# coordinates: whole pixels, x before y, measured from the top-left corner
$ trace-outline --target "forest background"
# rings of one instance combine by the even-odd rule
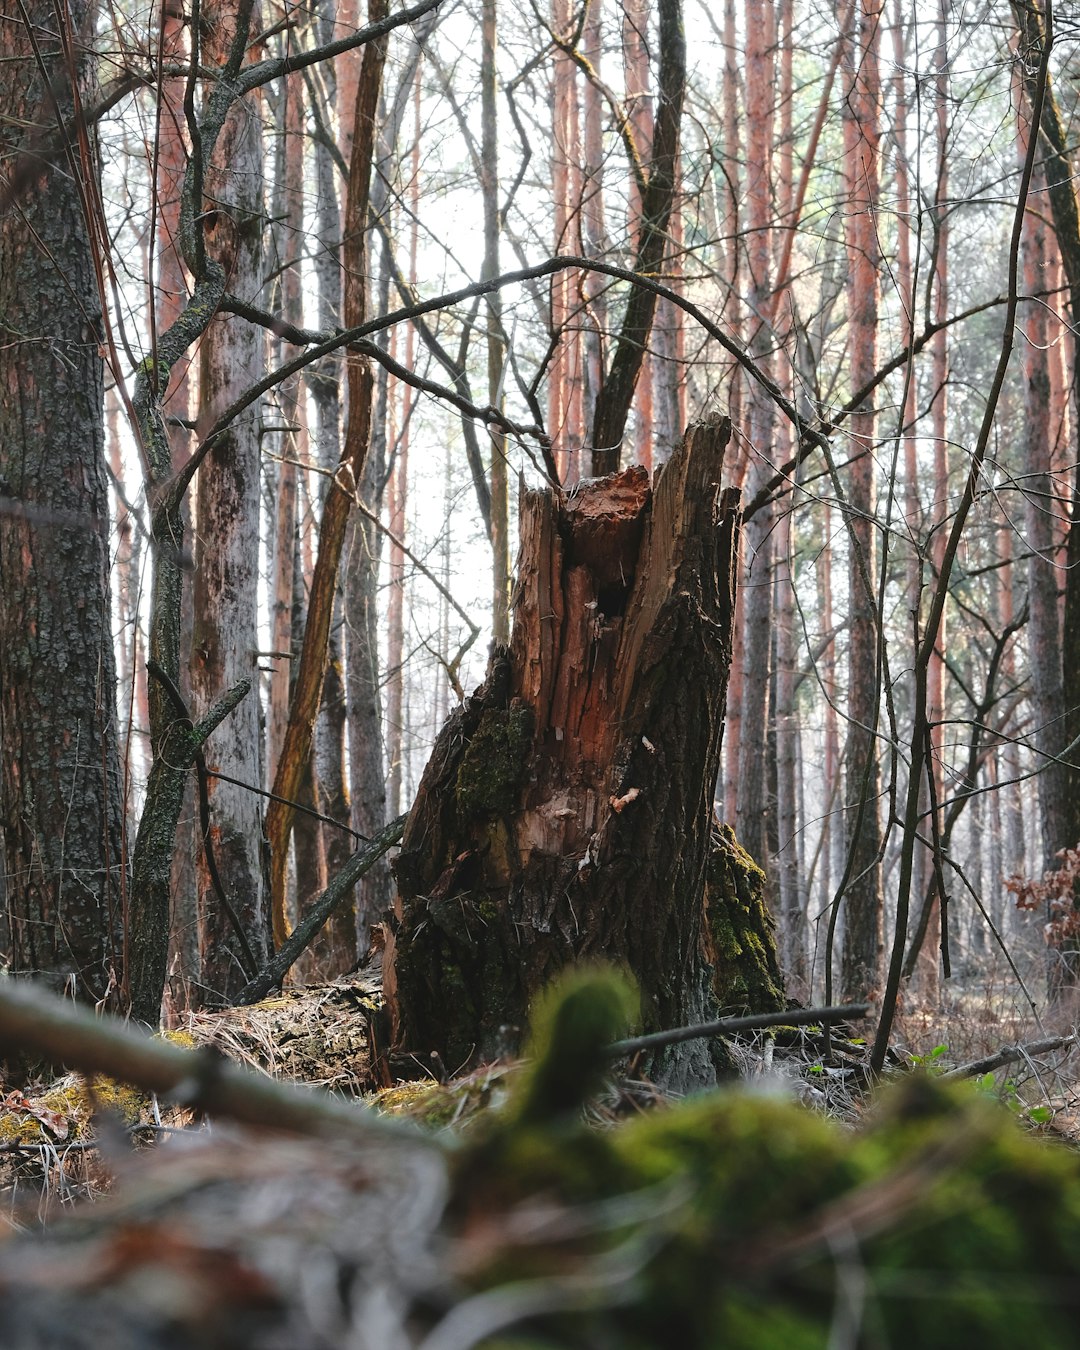
[[[884,997],[889,1016],[904,977],[935,1007],[942,973],[987,973],[1005,951],[1008,987],[1025,1008],[1070,986],[1074,861],[1058,884],[1038,884],[1080,840],[1073,751],[1080,729],[1075,329],[1080,301],[1080,237],[1072,168],[1075,29],[1036,6],[724,4],[476,5],[430,0],[388,15],[384,5],[129,7],[15,2],[0,10],[4,137],[0,274],[0,722],[3,743],[0,944],[9,965],[156,1020],[162,984],[169,1013],[235,997],[351,852],[407,810],[438,728],[483,671],[488,643],[507,643],[519,484],[563,487],[634,463],[662,467],[691,421],[718,409],[734,422],[723,482],[742,490],[744,526],[718,810],[768,875],[789,992],[799,998]],[[305,959],[309,978],[354,968],[391,896],[388,870],[376,868]],[[208,803],[201,808],[191,772],[204,745]],[[172,818],[176,842],[150,839],[146,822]]]

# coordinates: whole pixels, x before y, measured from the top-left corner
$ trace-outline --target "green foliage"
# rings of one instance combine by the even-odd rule
[[[631,1006],[625,986],[613,974],[578,975],[546,999],[534,1035],[535,1061],[483,1138],[459,1158],[453,1220],[462,1232],[489,1235],[468,1279],[481,1289],[551,1280],[552,1291],[569,1270],[566,1310],[533,1318],[497,1342],[502,1346],[592,1347],[646,1350],[662,1345],[740,1350],[808,1350],[833,1344],[837,1326],[851,1328],[845,1344],[1010,1347],[1022,1342],[1063,1349],[1076,1343],[1072,1303],[1080,1268],[1080,1163],[1071,1151],[1033,1139],[982,1090],[919,1072],[888,1091],[860,1130],[844,1129],[781,1097],[724,1091],[639,1116],[608,1130],[587,1127],[575,1109],[603,1076],[603,1044],[618,1034]],[[492,1241],[501,1226],[541,1212],[549,1217],[546,1238]]]

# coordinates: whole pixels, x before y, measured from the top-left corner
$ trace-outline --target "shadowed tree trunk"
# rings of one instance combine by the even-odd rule
[[[650,490],[647,472],[639,467],[587,484],[569,498],[548,489],[525,493],[521,508],[521,543],[510,648],[496,650],[485,684],[451,717],[436,743],[406,829],[397,870],[396,932],[387,936],[387,985],[399,1047],[424,1057],[437,1050],[448,1067],[514,1050],[533,994],[562,967],[577,960],[613,960],[634,974],[642,991],[642,1020],[648,1030],[693,1022],[724,1006],[776,1007],[782,1001],[772,935],[761,897],[760,873],[714,822],[712,798],[718,768],[734,599],[737,493],[717,493],[730,422],[698,423]],[[670,1083],[710,1081],[716,1069],[706,1042],[690,1042],[653,1067]]]
[[[42,158],[18,203],[0,219],[0,643],[0,829],[4,874],[0,938],[10,969],[46,976],[90,1001],[103,998],[120,972],[122,809],[114,707],[115,687],[108,581],[108,499],[105,481],[101,304],[83,206],[96,166],[90,148],[83,159],[76,150],[55,165]],[[1,7],[0,48],[4,68],[5,158],[23,132],[30,143],[74,109],[64,43],[82,82],[88,73],[92,7],[77,0],[66,14],[74,31],[54,37],[60,12],[45,4]],[[79,96],[92,105],[91,89],[82,87]]]

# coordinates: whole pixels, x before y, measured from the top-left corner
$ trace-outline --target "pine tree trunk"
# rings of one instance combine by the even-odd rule
[[[882,974],[883,922],[876,730],[879,698],[878,643],[874,551],[876,413],[870,399],[850,418],[852,466],[849,473],[849,537],[852,547],[848,589],[850,625],[848,676],[848,711],[850,723],[845,760],[848,878],[845,896],[842,995],[860,1001],[878,990]],[[880,151],[880,85],[878,57],[881,13],[879,0],[860,0],[857,29],[846,48],[844,60],[845,90],[844,118],[845,158],[849,179],[849,214],[845,221],[852,386],[861,389],[876,371],[880,255],[876,229]]]
[[[757,870],[714,823],[712,797],[720,757],[723,706],[730,653],[738,514],[735,493],[717,494],[731,423],[718,421],[694,426],[652,490],[642,467],[590,483],[569,498],[549,490],[526,492],[521,507],[521,547],[511,646],[495,652],[486,683],[450,719],[436,743],[407,826],[398,863],[397,921],[387,940],[387,987],[399,1047],[423,1058],[437,1050],[448,1068],[514,1050],[532,997],[559,968],[576,961],[609,960],[626,967],[641,985],[643,1025],[651,1029],[694,1022],[721,1006],[777,1007],[783,997]],[[690,1042],[653,1068],[668,1082],[709,1081],[715,1068],[707,1043]]]
[[[101,305],[79,184],[97,173],[92,151],[56,163],[41,159],[15,206],[0,218],[0,311],[5,333],[0,345],[0,735],[3,745],[0,811],[4,880],[0,937],[10,970],[36,973],[92,1002],[105,997],[120,974],[120,923],[123,907],[121,786],[116,742],[115,673],[109,593],[109,507],[105,476]],[[3,7],[0,48],[3,58],[5,130],[12,151],[23,134],[31,145],[56,116],[72,116],[69,60],[75,63],[83,107],[94,105],[88,57],[93,8],[79,1],[61,12],[41,3]],[[74,30],[54,37],[58,21]]]

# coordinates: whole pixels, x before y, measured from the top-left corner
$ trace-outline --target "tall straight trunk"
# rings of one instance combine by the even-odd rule
[[[1023,468],[1025,488],[1025,532],[1028,551],[1029,655],[1032,675],[1035,746],[1043,758],[1037,780],[1043,840],[1042,870],[1051,870],[1060,865],[1054,856],[1069,824],[1064,802],[1068,791],[1066,770],[1053,759],[1060,742],[1064,711],[1062,683],[1061,631],[1058,601],[1061,561],[1051,466],[1054,427],[1050,423],[1049,316],[1042,300],[1027,301],[1024,325],[1026,340],[1022,349],[1023,408]],[[1027,214],[1023,243],[1024,289],[1032,295],[1042,288],[1047,256],[1048,232],[1043,216],[1035,209]]]
[[[662,300],[658,303],[654,325],[653,355],[651,362],[653,381],[653,423],[651,431],[651,455],[654,468],[666,463],[680,442],[686,423],[686,382],[684,356],[683,310],[671,301]],[[681,200],[676,198],[669,227],[671,239],[671,257],[665,269],[664,282],[674,290],[679,291],[682,265],[683,226]]]
[[[583,177],[581,215],[583,253],[590,258],[598,258],[606,251],[606,234],[603,187],[605,151],[604,142],[604,110],[599,89],[593,81],[586,80],[582,94],[582,121]],[[581,279],[584,331],[583,344],[582,393],[586,409],[593,407],[603,380],[607,308],[605,278],[586,273]],[[602,79],[603,33],[603,8],[598,2],[588,6],[582,36],[582,52],[598,76]],[[580,479],[582,469],[580,453],[576,462],[571,455],[564,481],[570,487]]]
[[[498,161],[496,0],[482,0],[481,99],[481,187],[484,229],[484,249],[482,280],[498,276],[500,220]],[[493,570],[492,633],[495,644],[503,647],[509,642],[509,595],[510,573],[509,538],[509,482],[505,434],[489,427],[490,451],[491,531]],[[486,345],[489,404],[494,407],[502,407],[504,355],[501,296],[497,289],[487,297]]]
[[[806,916],[800,888],[798,797],[797,773],[800,730],[795,698],[796,680],[794,516],[798,493],[794,488],[782,506],[783,514],[777,533],[778,563],[775,590],[776,662],[776,699],[773,722],[776,751],[776,826],[777,838],[776,873],[778,908],[781,919],[785,968],[794,995],[804,998],[808,995]],[[781,116],[775,191],[780,219],[793,229],[794,193],[793,168],[793,0],[779,0],[780,101]],[[790,306],[785,300],[787,277],[777,275],[778,293],[771,296],[770,309],[781,331],[786,330]],[[789,462],[795,450],[790,425],[777,423],[774,428],[776,462]],[[786,238],[786,233],[777,231],[773,243]],[[790,378],[782,381],[792,394]],[[783,258],[775,264],[779,274]]]
[[[907,119],[908,107],[907,74],[908,63],[905,33],[908,11],[902,0],[896,0],[893,19],[894,57],[894,123],[897,232],[897,284],[905,316],[905,330],[909,341],[915,332],[917,301],[912,255],[911,196],[908,150]],[[906,583],[908,612],[919,614],[923,583],[923,511],[919,489],[918,441],[916,424],[918,416],[918,386],[913,365],[905,374],[905,391],[901,437],[903,446],[905,513],[910,544],[907,553]],[[922,843],[916,843],[912,867],[912,894],[921,898],[925,893],[930,871],[930,855]]]
[[[294,575],[297,547],[298,497],[298,463],[307,458],[306,401],[299,373],[284,381],[279,391],[279,405],[285,429],[281,438],[282,451],[277,471],[272,559],[271,626],[272,664],[268,720],[269,777],[274,778],[288,722],[293,652]],[[300,254],[304,223],[304,78],[298,73],[286,77],[281,93],[281,152],[279,158],[281,178],[274,216],[281,220],[280,284],[282,317],[290,324],[303,326]],[[293,348],[281,353],[281,360],[289,360],[297,354]]]
[[[768,866],[768,801],[765,748],[768,721],[774,573],[773,565],[775,512],[771,503],[753,515],[742,535],[746,572],[743,584],[741,749],[738,770],[737,833],[741,843],[760,866]],[[772,0],[746,0],[747,167],[745,192],[749,237],[746,251],[751,315],[764,315],[771,295],[773,206],[772,201],[775,50],[775,13]],[[757,386],[749,398],[750,460],[746,488],[753,497],[773,474],[774,406]],[[749,344],[763,370],[772,374],[773,333],[763,322],[752,318]]]
[[[642,165],[650,164],[654,129],[648,40],[649,0],[623,0],[622,51],[626,110],[639,160]],[[634,451],[635,461],[652,470],[654,447],[654,363],[651,356],[643,360],[635,394],[636,411]],[[645,207],[642,192],[631,182],[629,194],[628,234],[632,254],[638,253],[644,226],[643,212]]]
[[[353,829],[370,838],[385,825],[387,817],[387,772],[384,751],[382,688],[379,655],[378,575],[382,551],[382,535],[369,517],[356,514],[351,522],[344,566],[346,663],[346,694],[348,715],[350,788]],[[385,378],[379,383],[370,446],[359,488],[359,498],[369,513],[377,516],[382,497],[382,481],[385,475]],[[389,878],[385,869],[376,865],[359,884],[355,911],[359,953],[368,950],[370,927],[379,920],[389,899]],[[388,295],[389,277],[385,272],[379,277],[382,296]]]
[[[740,167],[743,163],[740,133],[742,121],[740,114],[736,0],[725,0],[723,34],[724,56],[723,113],[724,191],[722,205],[724,228],[723,276],[727,291],[724,312],[732,331],[745,341],[741,300],[742,254]],[[733,651],[728,691],[724,741],[724,782],[723,817],[732,826],[737,818],[743,687],[743,654],[741,622],[736,622],[733,635]],[[728,402],[729,414],[735,427],[742,428],[743,385],[740,371],[736,370],[730,380]],[[730,455],[729,480],[736,486],[742,486],[746,464],[744,453],[737,449]],[[742,539],[740,534],[739,576],[743,575]]]
[[[554,345],[547,380],[547,431],[552,440],[561,481],[570,481],[575,475],[567,432],[570,398],[570,341],[568,329],[571,303],[570,275],[563,271],[552,276],[550,294],[550,340]],[[568,250],[571,225],[570,183],[571,99],[574,71],[571,59],[563,50],[556,50],[553,57],[551,161],[554,246],[556,252]],[[563,35],[569,27],[569,0],[552,0],[552,24],[555,31]],[[485,242],[487,246],[488,209],[485,201]]]
[[[405,557],[402,546],[407,534],[408,480],[408,444],[403,432],[397,439],[394,467],[388,486],[389,504],[388,514],[391,537],[389,551],[390,586],[387,613],[386,737],[388,768],[387,798],[389,816],[394,819],[401,811],[405,738],[403,734],[404,698]],[[392,411],[401,386],[395,380],[389,389],[390,407]],[[393,438],[395,418],[388,422],[389,436]]]
[[[823,961],[826,956],[824,937],[831,917],[836,885],[839,881],[843,866],[839,859],[843,844],[843,831],[836,807],[842,799],[841,766],[837,705],[841,696],[837,680],[832,561],[832,512],[827,504],[823,510],[822,533],[824,545],[819,556],[818,575],[822,632],[829,637],[821,658],[820,667],[824,698],[823,704],[822,755],[823,771],[820,905],[818,909],[823,921],[818,923],[813,946]]]
[[[795,577],[793,507],[787,503],[778,531],[778,563],[776,583],[776,700],[774,720],[776,753],[776,819],[778,848],[775,864],[779,912],[782,929],[785,970],[793,996],[804,997],[808,995],[806,917],[800,896],[798,846],[799,832],[797,766],[800,731],[796,703],[796,656],[794,599]],[[779,446],[784,453],[783,439]]]
[[[180,201],[187,159],[184,101],[186,81],[183,77],[162,78],[158,102],[157,225],[157,281],[153,319],[154,336],[172,326],[187,302],[190,285],[182,260],[180,244]],[[192,993],[201,985],[196,860],[199,847],[194,782],[187,783],[175,839],[171,884],[171,923],[166,1002],[172,1015],[187,1010],[193,1002]],[[196,391],[197,365],[188,352],[173,367],[164,408],[174,419],[169,428],[173,471],[179,471],[191,451],[191,431],[183,423],[189,419]],[[171,63],[182,64],[187,54],[186,22],[180,6],[162,5],[162,57]],[[191,652],[193,627],[193,588],[184,586],[181,598],[180,651]],[[190,678],[186,663],[180,667],[180,691],[190,703]],[[191,525],[191,491],[181,510],[186,531]],[[149,726],[149,715],[141,724]]]
[[[122,977],[123,813],[115,715],[116,680],[108,580],[109,552],[103,409],[102,313],[86,206],[96,200],[97,159],[90,140],[54,165],[43,159],[15,207],[0,216],[0,310],[7,335],[0,345],[0,823],[5,880],[0,934],[11,972],[36,975],[90,1002],[106,997]],[[60,11],[37,0],[17,4],[0,4],[0,39],[8,136],[33,140],[55,120],[94,103],[93,6],[79,0]],[[78,87],[72,88],[64,43],[70,42]],[[57,36],[58,21],[71,28]]]
[[[739,614],[733,630],[733,651],[727,692],[723,749],[723,820],[734,828],[737,819],[743,690],[743,659],[741,614]],[[736,559],[739,577],[743,575],[744,563],[741,531]]]
[[[197,480],[193,647],[190,670],[192,697],[197,710],[204,709],[244,677],[257,683],[257,621],[260,446],[261,407],[257,401],[230,424],[201,468]],[[229,111],[206,181],[206,196],[216,203],[216,221],[207,227],[207,249],[225,268],[232,294],[258,305],[262,288],[263,186],[263,141],[256,94]],[[262,863],[263,822],[259,796],[245,788],[213,777],[209,783],[211,834],[220,878],[256,955],[267,949],[268,910]],[[265,373],[263,330],[236,317],[220,315],[211,322],[200,347],[199,430],[208,431],[223,411]],[[204,855],[200,855],[198,871],[202,984],[212,997],[230,999],[247,981],[234,932],[212,886]],[[262,749],[257,698],[247,698],[216,732],[210,748],[212,767],[258,789],[263,784]],[[238,0],[217,0],[202,13],[207,27],[202,59],[209,65],[225,63],[237,24]]]
[[[849,725],[845,761],[845,787],[849,875],[844,898],[845,918],[841,980],[843,997],[862,1000],[879,988],[883,948],[883,904],[879,853],[881,837],[878,810],[879,773],[876,736],[879,697],[877,604],[874,530],[876,414],[872,396],[850,418],[851,465],[848,482],[850,559],[848,590],[849,631],[848,700]],[[842,59],[844,78],[843,124],[848,203],[845,232],[848,266],[847,290],[851,387],[862,388],[876,371],[879,292],[879,254],[877,228],[880,139],[880,85],[878,55],[881,19],[880,0],[859,0],[856,27]]]
[[[1075,167],[1053,82],[1048,78],[1042,92],[1042,112],[1038,130],[1046,192],[1067,284],[1069,327],[1080,326],[1080,208],[1075,187]],[[1062,631],[1061,674],[1063,697],[1063,717],[1056,743],[1058,756],[1080,736],[1080,463],[1075,440],[1072,448],[1073,478],[1070,491]],[[1013,9],[1022,42],[1021,67],[1029,99],[1033,100],[1048,38],[1047,25],[1049,6],[1014,3]],[[1073,750],[1065,765],[1065,787],[1060,804],[1062,834],[1047,845],[1051,849],[1075,847],[1080,840],[1080,757]],[[1080,436],[1080,344],[1072,342],[1073,437]]]
[[[724,0],[723,42],[724,54],[723,108],[722,119],[726,201],[725,222],[725,259],[724,280],[727,290],[724,313],[733,331],[741,334],[743,319],[741,297],[742,250],[740,166],[743,162],[740,131],[741,125],[739,95],[741,66],[737,41],[737,0]],[[730,382],[729,413],[736,428],[742,425],[742,402],[743,384],[740,371],[736,371]],[[732,472],[732,482],[741,483],[741,473]]]
[[[1005,741],[1000,754],[1001,775],[1006,785],[1002,810],[1004,833],[1003,863],[1005,875],[1027,875],[1029,866],[1028,845],[1023,815],[1020,748],[1015,736]],[[995,595],[998,627],[1001,632],[1013,623],[1015,613],[1014,590],[1016,568],[1013,562],[1013,522],[1005,521],[998,532],[999,550],[1002,566],[999,570]],[[1010,644],[1003,656],[1001,670],[1003,687],[1013,687],[1017,676],[1014,646]]]
[[[949,140],[948,21],[949,0],[939,0],[935,85],[938,170],[935,211],[934,319],[942,324],[948,315],[948,260]],[[933,337],[931,372],[933,396],[931,421],[934,473],[934,508],[930,556],[935,581],[943,566],[950,513],[948,495],[948,333],[944,327]],[[927,670],[928,716],[930,720],[930,757],[927,770],[932,777],[935,801],[941,803],[944,796],[944,679],[947,644],[947,615],[943,611],[937,642]],[[935,892],[918,970],[919,988],[928,1003],[938,1000],[941,929],[940,897]],[[937,824],[941,826],[940,809]]]

